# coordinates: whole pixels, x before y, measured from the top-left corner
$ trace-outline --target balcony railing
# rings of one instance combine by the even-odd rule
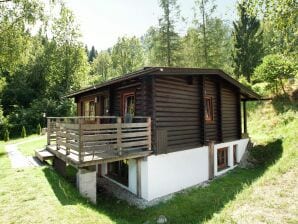
[[[96,116],[94,117],[48,117],[47,122],[48,133],[47,140],[47,144],[50,146],[55,146],[57,150],[65,156],[79,163],[94,160],[101,159],[107,157],[111,158],[112,157],[126,155],[130,153],[151,150],[151,117],[134,117],[128,122],[124,122],[123,117],[105,116]]]

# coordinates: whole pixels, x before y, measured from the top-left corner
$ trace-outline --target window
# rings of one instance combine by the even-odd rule
[[[126,114],[130,114],[135,115],[135,96],[134,92],[130,92],[128,93],[124,93],[122,96],[122,115],[124,116]]]
[[[213,121],[213,108],[212,97],[206,97],[204,98],[205,112],[205,120],[208,121]]]
[[[90,117],[88,116],[94,117],[95,115],[95,102],[93,101],[85,101],[83,105],[83,110],[84,108],[83,113],[84,111],[83,116]],[[95,119],[96,118],[91,118],[88,120],[92,121],[90,120],[94,121]]]
[[[119,161],[108,163],[108,177],[109,177],[122,184],[126,186],[128,186],[128,167],[127,160],[123,161]]]
[[[100,115],[103,116],[108,116],[109,114],[109,97],[107,96],[102,96],[101,99],[101,111]]]
[[[217,161],[218,171],[222,170],[226,168],[228,163],[228,147],[224,147],[226,148],[219,148],[217,151]]]
[[[237,163],[237,145],[233,145],[233,164],[236,165]]]

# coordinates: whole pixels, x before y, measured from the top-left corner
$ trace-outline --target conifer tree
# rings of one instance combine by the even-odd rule
[[[232,54],[234,65],[234,72],[238,79],[240,75],[244,75],[248,82],[251,82],[251,76],[253,72],[256,67],[260,63],[263,53],[262,32],[260,29],[260,22],[255,15],[252,15],[247,12],[247,4],[245,1],[238,3],[238,9],[239,19],[233,23],[234,29],[233,33],[234,49]]]

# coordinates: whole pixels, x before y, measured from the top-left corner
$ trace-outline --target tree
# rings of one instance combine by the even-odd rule
[[[39,135],[41,135],[42,130],[41,127],[40,123],[38,123],[36,130],[36,134]]]
[[[24,138],[27,136],[25,127],[23,126],[22,125],[21,137]]]
[[[180,10],[176,0],[160,0],[160,6],[163,11],[163,16],[159,20],[159,34],[156,42],[155,43],[157,46],[157,51],[155,52],[155,56],[160,63],[160,65],[164,65],[171,66],[178,63],[179,61],[180,38],[178,34],[175,30],[175,26],[179,18],[180,14]]]
[[[120,38],[119,38],[117,42],[113,47],[111,51],[111,57],[112,67],[113,71],[111,72],[112,76],[116,76],[128,73],[133,71],[143,66],[144,60],[144,55],[142,47],[140,42],[138,38],[134,37],[130,38],[124,37]]]
[[[297,73],[298,69],[298,63],[292,58],[287,57],[279,54],[275,54],[273,55],[268,55],[263,58],[263,62],[255,69],[254,76],[261,81],[266,82],[268,89],[272,90],[275,94],[280,94],[280,88],[285,95],[286,95],[285,84],[286,79],[294,78]]]
[[[247,11],[246,5],[245,1],[238,3],[238,10],[239,20],[233,23],[234,30],[233,33],[234,49],[232,53],[232,56],[234,64],[234,72],[238,79],[240,75],[244,75],[249,82],[251,82],[251,76],[256,66],[260,63],[263,53],[262,36],[262,32],[260,29],[260,22],[255,15],[250,15]]]
[[[208,36],[207,26],[208,20],[211,16],[211,15],[214,11],[216,7],[213,0],[196,0],[195,3],[196,5],[199,9],[201,16],[201,22],[197,19],[194,20],[194,23],[202,29],[202,41],[203,45],[202,47],[203,51],[203,55],[205,63],[204,62],[204,67],[207,67],[209,63],[209,57],[208,50],[210,46],[208,42],[209,42]]]
[[[231,64],[229,54],[232,48],[231,43],[231,32],[229,26],[224,23],[221,19],[217,18],[209,18],[206,23],[207,25],[205,30],[207,42],[204,42],[203,27],[201,26],[194,27],[189,28],[186,35],[182,38],[183,42],[183,66],[198,67],[204,67],[219,68],[230,71]],[[207,47],[207,57],[206,52],[205,47]]]
[[[10,134],[7,128],[6,130],[5,128],[4,133],[4,139],[5,143],[7,141],[9,141],[10,137],[9,139],[9,134]]]
[[[93,61],[96,57],[97,55],[97,51],[96,51],[94,46],[93,45],[90,51],[88,56],[88,60],[89,62],[93,62]]]
[[[266,39],[269,43],[267,44],[269,53],[274,53],[289,54],[295,55],[295,52],[297,52],[298,41],[297,34],[297,22],[298,18],[297,1],[295,0],[259,0],[257,1],[253,0],[249,0],[250,4],[246,4],[247,11],[251,14],[259,13],[262,17],[264,26],[266,29],[265,35]]]
[[[111,76],[112,68],[112,62],[110,53],[107,51],[101,51],[94,60],[91,66],[90,73],[93,76],[97,79],[101,81],[106,81]]]

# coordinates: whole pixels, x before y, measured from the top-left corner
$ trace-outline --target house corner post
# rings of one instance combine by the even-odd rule
[[[83,144],[83,135],[82,124],[82,120],[83,119],[79,118],[79,153],[78,151],[79,155],[79,162],[82,162],[83,160],[82,156]]]
[[[247,115],[246,106],[246,102],[244,99],[243,104],[243,121],[244,129],[243,132],[244,130],[244,135],[247,135]]]
[[[214,177],[214,171],[215,173],[214,168],[214,149],[215,141],[209,141],[208,144],[209,164],[209,180],[213,179]]]

